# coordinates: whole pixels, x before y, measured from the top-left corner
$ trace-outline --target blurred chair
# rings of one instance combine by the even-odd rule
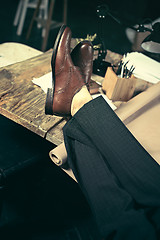
[[[63,14],[62,19],[63,17],[62,22],[59,22],[52,20],[52,17],[55,4],[55,0],[50,0],[49,8],[48,12],[48,16],[47,19],[43,20],[38,18],[37,15],[40,9],[42,4],[42,0],[38,0],[37,6],[35,10],[29,27],[27,33],[26,38],[29,39],[33,25],[34,21],[36,21],[42,25],[44,27],[43,38],[42,46],[41,50],[44,51],[45,51],[48,40],[49,32],[51,29],[56,28],[62,25],[63,23],[66,24],[67,20],[67,10],[68,0],[63,0],[63,8],[62,12]]]
[[[17,35],[21,35],[23,28],[24,23],[28,7],[29,8],[37,8],[37,4],[38,0],[20,0],[17,9],[13,24],[15,26],[19,25],[18,26],[17,31]],[[39,10],[39,18],[47,19],[48,15],[48,0],[42,0],[41,3]],[[36,26],[40,27],[41,25],[39,24]]]

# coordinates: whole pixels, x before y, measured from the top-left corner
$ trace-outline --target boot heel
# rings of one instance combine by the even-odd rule
[[[48,88],[47,91],[46,101],[45,106],[45,114],[48,115],[53,115],[53,92],[54,94],[53,88]]]

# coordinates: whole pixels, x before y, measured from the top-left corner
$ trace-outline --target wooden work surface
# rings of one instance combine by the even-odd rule
[[[0,113],[6,117],[21,125],[37,134],[42,137],[50,141],[56,145],[60,144],[63,140],[62,128],[66,122],[63,118],[54,116],[46,116],[44,110],[46,95],[42,89],[34,84],[33,85],[32,79],[35,77],[39,77],[51,71],[51,60],[52,50],[40,55],[24,61],[0,68]]]
[[[3,67],[0,68],[0,113],[9,119],[19,124],[54,144],[54,146],[57,146],[63,142],[63,133],[62,129],[66,122],[66,120],[61,117],[45,115],[45,109],[46,93],[39,87],[32,82],[33,78],[38,78],[50,72],[51,72],[51,63],[52,49],[46,53],[42,53],[25,45],[21,45],[16,43],[6,43],[5,46],[1,45],[1,54],[8,55],[6,61],[5,57],[3,61],[1,57],[1,63]],[[115,62],[120,60],[121,56],[108,51],[106,62],[111,60]],[[103,78],[92,74],[92,79],[102,84]],[[72,169],[63,169],[67,174],[75,180],[75,178],[71,170]],[[9,65],[5,66],[2,63],[7,62],[9,58]],[[28,59],[23,61],[22,62],[23,57],[25,60],[27,55]],[[19,62],[15,63],[14,64],[14,60]],[[14,59],[13,55],[16,55]]]
[[[38,78],[51,71],[51,62],[52,48],[50,51],[41,54],[35,57],[30,58],[26,60],[0,68],[0,114],[1,114],[19,124],[32,131],[42,137],[51,142],[55,145],[59,145],[63,140],[63,134],[62,129],[66,122],[63,118],[55,116],[51,116],[45,115],[45,105],[46,95],[44,91],[39,87],[32,82],[33,78]],[[113,54],[109,52],[108,56]],[[101,80],[103,78],[97,77]]]

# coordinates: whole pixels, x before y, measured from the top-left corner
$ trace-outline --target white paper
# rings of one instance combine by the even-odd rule
[[[46,93],[47,93],[47,89],[50,88],[52,88],[52,72],[50,72],[46,74],[39,78],[34,78],[32,81],[33,83],[42,88],[42,90]]]
[[[142,79],[148,82],[150,82],[154,84],[160,81],[160,63],[145,55],[141,53],[137,52],[133,52],[131,53],[127,53],[127,55],[123,57],[123,59],[124,65],[128,60],[128,62],[126,65],[128,70],[130,69],[132,65],[135,67],[134,72],[133,70],[133,75],[138,78]]]

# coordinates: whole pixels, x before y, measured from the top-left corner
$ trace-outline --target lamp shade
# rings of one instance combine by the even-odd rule
[[[152,28],[153,28],[153,30],[150,35],[147,36],[143,41],[141,45],[142,48],[146,51],[153,53],[160,53],[160,23],[155,23]]]

